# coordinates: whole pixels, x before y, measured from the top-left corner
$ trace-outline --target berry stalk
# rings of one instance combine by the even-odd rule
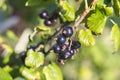
[[[92,7],[96,4],[97,0],[93,0],[93,1],[89,7],[87,8],[89,9],[87,9],[83,12],[79,18],[73,26],[73,29],[76,29],[78,26],[83,20],[90,11]]]

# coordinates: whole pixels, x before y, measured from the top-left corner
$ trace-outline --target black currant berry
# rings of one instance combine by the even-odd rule
[[[71,37],[73,35],[73,31],[72,27],[71,27],[67,26],[69,27],[65,27],[62,32],[62,34],[66,37]]]
[[[53,49],[55,53],[60,53],[61,49],[61,47],[57,44],[53,46]]]
[[[65,51],[61,51],[61,55],[64,55],[65,60],[66,59],[71,57],[72,56],[71,51],[67,50],[63,50]]]
[[[81,47],[81,45],[79,41],[72,41],[72,45],[71,48],[73,49],[77,49]]]
[[[44,22],[45,25],[48,26],[52,26],[53,25],[53,21],[46,19]]]
[[[39,14],[40,18],[45,19],[49,18],[48,17],[48,12],[47,11],[43,11]]]
[[[70,51],[72,56],[73,54],[74,56],[75,50],[75,49],[71,49]]]
[[[26,52],[23,52],[21,56],[21,59],[23,63],[25,62],[26,54]]]
[[[57,43],[61,46],[65,43],[66,39],[61,33],[60,35],[58,35],[57,39]]]

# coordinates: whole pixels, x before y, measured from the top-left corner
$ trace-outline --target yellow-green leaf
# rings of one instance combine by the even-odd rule
[[[30,34],[29,39],[31,41],[33,41],[34,36],[39,32],[43,35],[45,34],[49,34],[49,35],[54,31],[51,31],[51,28],[46,26],[39,26],[35,27],[33,32],[34,33]]]
[[[36,52],[31,49],[27,51],[27,57],[25,59],[25,65],[31,67],[39,67],[39,66],[44,64],[44,54],[41,52]]]
[[[46,80],[63,80],[62,74],[60,68],[54,63],[52,61],[50,65],[49,63],[49,65],[44,67],[43,70],[43,72],[46,78]]]
[[[114,12],[116,15],[116,16],[120,17],[120,1],[118,0],[113,0],[113,4]]]
[[[91,30],[87,29],[88,30],[80,30],[78,36],[78,40],[79,38],[80,43],[86,46],[91,46],[95,44],[95,40],[93,35],[92,34]]]
[[[29,69],[25,67],[21,67],[20,71],[23,76],[28,80],[41,80],[40,73],[39,71],[35,71],[34,69]]]
[[[75,11],[73,6],[71,5],[66,1],[64,1],[60,0],[59,4],[60,8],[60,13],[59,13],[61,17],[64,22],[67,21],[73,21],[75,18]]]
[[[96,34],[102,34],[104,29],[104,28],[107,18],[104,12],[104,9],[98,9],[96,10],[95,11],[95,12],[91,14],[91,15],[87,20],[87,24],[90,30]]]
[[[0,80],[13,80],[10,74],[5,71],[1,68],[0,69]]]
[[[111,35],[111,39],[114,43],[114,48],[116,52],[119,48],[120,46],[120,32],[117,24],[114,24],[112,28]]]

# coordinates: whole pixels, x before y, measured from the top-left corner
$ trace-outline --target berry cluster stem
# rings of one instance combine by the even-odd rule
[[[93,0],[91,4],[88,8],[89,9],[87,9],[83,12],[79,18],[73,26],[74,29],[78,27],[78,26],[83,20],[90,11],[92,7],[96,4],[97,0]]]

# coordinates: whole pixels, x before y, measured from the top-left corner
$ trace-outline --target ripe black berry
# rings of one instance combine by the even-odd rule
[[[65,27],[62,32],[62,34],[66,37],[71,37],[73,35],[73,31],[72,27],[71,27],[67,26],[69,27]]]
[[[48,26],[52,26],[53,22],[50,20],[46,19],[44,22],[45,25]]]
[[[43,11],[39,14],[40,18],[45,19],[49,18],[48,17],[48,12],[47,11]]]
[[[26,54],[26,52],[23,52],[21,56],[21,59],[23,63],[25,62]]]
[[[73,49],[77,49],[81,47],[81,45],[79,41],[72,41],[72,45],[71,48]]]
[[[57,44],[53,46],[53,49],[55,53],[59,53],[61,51],[61,47]]]
[[[63,50],[65,51],[61,51],[61,56],[62,54],[65,59],[72,57],[70,56],[72,56],[71,51],[67,50]]]
[[[57,43],[61,46],[65,43],[66,39],[61,33],[60,35],[58,35],[57,39]]]

